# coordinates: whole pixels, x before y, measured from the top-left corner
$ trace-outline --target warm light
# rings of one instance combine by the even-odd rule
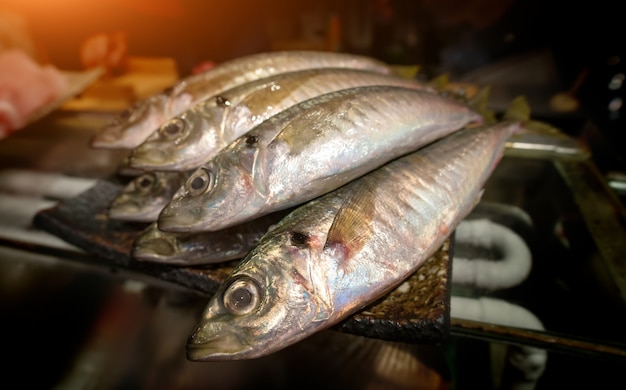
[[[104,7],[116,7],[120,9],[128,9],[149,15],[179,17],[186,14],[184,7],[180,4],[180,0],[100,0],[87,2],[83,0],[3,0],[2,5],[0,9],[5,8],[16,12],[33,13],[44,11],[55,13],[89,9],[96,9]]]

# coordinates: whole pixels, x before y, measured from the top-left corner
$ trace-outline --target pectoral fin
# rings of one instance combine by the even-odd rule
[[[375,205],[375,194],[367,186],[360,186],[360,188],[345,200],[342,206],[333,221],[328,234],[324,249],[326,251],[332,251],[334,256],[339,260],[346,261],[350,259],[355,253],[359,252],[362,248],[373,237],[373,231],[370,225]]]

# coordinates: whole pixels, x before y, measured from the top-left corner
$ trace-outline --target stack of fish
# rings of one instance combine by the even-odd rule
[[[239,58],[181,82],[169,91],[140,103],[97,134],[91,146],[130,149],[128,167],[145,173],[133,180],[111,206],[110,217],[153,223],[137,241],[133,254],[137,259],[188,265],[243,258],[211,300],[189,342],[188,357],[194,360],[245,359],[269,354],[341,321],[392,290],[429,258],[477,203],[483,185],[501,157],[506,140],[520,126],[516,120],[488,121],[468,104],[436,92],[426,84],[392,75],[391,68],[372,58],[344,54],[307,52],[273,52]]]

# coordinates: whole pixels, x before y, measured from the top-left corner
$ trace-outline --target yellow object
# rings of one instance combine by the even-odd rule
[[[165,89],[179,81],[179,76],[175,60],[167,57],[129,57],[127,71],[122,75],[114,77],[101,77],[82,92],[80,96],[66,102],[61,108],[68,110],[85,111],[117,111],[124,110],[135,101],[144,99]]]
[[[392,65],[391,68],[392,66],[393,73],[401,77],[409,79],[414,79],[418,73],[420,69],[420,65]]]

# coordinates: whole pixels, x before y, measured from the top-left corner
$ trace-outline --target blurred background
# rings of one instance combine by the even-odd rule
[[[623,126],[623,88],[618,87],[624,74],[623,47],[624,25],[613,3],[605,0],[572,4],[562,0],[441,0],[331,0],[293,2],[284,0],[249,1],[239,0],[224,2],[185,0],[102,0],[87,2],[72,0],[3,0],[0,4],[0,48],[21,47],[40,62],[65,70],[78,70],[102,65],[106,55],[108,74],[121,75],[138,67],[139,58],[172,59],[178,77],[183,77],[204,66],[247,54],[269,50],[288,49],[312,49],[335,50],[371,55],[396,65],[420,65],[420,77],[427,78],[447,73],[454,79],[505,85],[509,94],[494,96],[504,99],[521,92],[531,95],[534,115],[549,116],[562,120],[592,117],[608,140],[601,164],[623,168],[624,143]],[[577,132],[581,126],[567,126],[567,132]],[[560,101],[553,96],[560,92]]]
[[[226,0],[0,0],[0,241],[0,337],[10,360],[8,379],[40,388],[120,389],[271,388],[380,388],[415,389],[605,387],[621,377],[626,350],[624,337],[626,284],[623,261],[624,201],[626,193],[625,25],[620,7],[607,0],[576,2],[557,0]],[[32,216],[39,210],[70,200],[97,180],[114,176],[125,151],[95,151],[87,147],[90,136],[120,111],[186,77],[233,58],[266,51],[295,49],[337,51],[374,56],[400,68],[417,69],[416,79],[430,80],[445,74],[456,85],[491,87],[489,107],[500,114],[517,95],[527,97],[533,118],[552,125],[567,137],[568,144],[538,143],[548,153],[538,156],[509,156],[497,169],[483,199],[513,207],[503,214],[528,245],[533,256],[533,272],[520,285],[487,295],[529,308],[540,320],[532,326],[546,337],[504,333],[475,334],[461,322],[453,323],[452,338],[438,346],[389,343],[331,331],[260,360],[209,364],[187,361],[184,352],[186,339],[208,296],[144,275],[86,263],[84,252],[32,228]],[[17,116],[2,102],[16,97],[34,103]],[[579,162],[570,145],[590,150],[591,167]],[[40,90],[41,80],[27,75],[30,70],[44,69],[49,90]],[[484,288],[473,291],[454,289],[453,296],[484,294]],[[549,344],[565,335],[565,345]],[[54,191],[60,181],[65,186],[61,194]]]

